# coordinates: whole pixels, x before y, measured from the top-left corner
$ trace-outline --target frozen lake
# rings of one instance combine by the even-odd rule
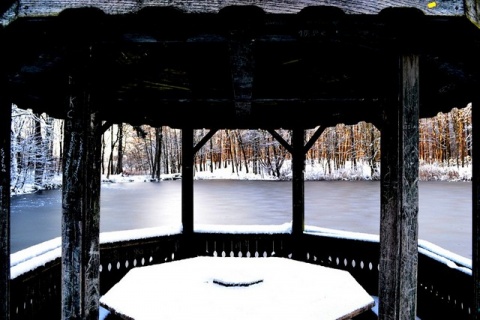
[[[203,180],[196,180],[194,185],[195,195],[195,224],[227,224],[258,225],[281,224],[291,221],[292,203],[290,181]],[[380,183],[376,181],[305,181],[305,223],[312,226],[375,234],[379,234],[380,212]],[[101,194],[101,232],[181,224],[181,180],[174,181],[103,184]],[[433,243],[453,252],[471,259],[471,220],[471,182],[420,182],[419,238]],[[61,236],[61,190],[50,190],[32,194],[12,196],[11,231],[12,253],[35,244]]]

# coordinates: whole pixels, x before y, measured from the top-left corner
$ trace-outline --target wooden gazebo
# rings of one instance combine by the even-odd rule
[[[304,157],[313,140],[305,142],[304,130],[318,127],[314,140],[329,126],[339,123],[373,122],[381,131],[381,203],[379,283],[379,319],[415,319],[417,297],[418,237],[418,119],[472,103],[474,130],[472,209],[473,243],[472,317],[480,319],[480,281],[479,277],[480,193],[480,136],[476,129],[479,119],[480,89],[480,0],[418,1],[284,1],[256,0],[245,2],[232,0],[216,1],[85,1],[21,1],[5,0],[0,5],[0,230],[0,317],[10,320],[10,116],[12,103],[65,120],[62,239],[62,319],[98,319],[99,298],[100,136],[104,129],[114,123],[146,124],[154,127],[167,126],[182,129],[183,149],[182,180],[182,206],[183,240],[186,248],[193,239],[193,155],[217,129],[266,129],[279,139],[293,155],[292,222],[293,256],[301,254],[304,229]],[[193,129],[207,128],[210,132],[199,145],[193,144]],[[280,128],[293,129],[292,142],[283,141],[274,132]]]

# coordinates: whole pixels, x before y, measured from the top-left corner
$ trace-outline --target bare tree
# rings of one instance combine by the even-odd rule
[[[117,125],[117,138],[118,142],[117,153],[117,162],[115,172],[115,174],[119,174],[123,173],[123,145],[124,141],[123,132],[123,127],[124,127],[122,123],[121,123]]]

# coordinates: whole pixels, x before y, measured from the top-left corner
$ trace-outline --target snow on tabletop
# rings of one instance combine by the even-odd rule
[[[346,314],[373,307],[374,300],[354,279],[348,272],[282,258],[244,258],[228,257],[224,258],[206,257],[198,257],[131,269],[123,279],[112,287],[100,300],[101,305],[110,311],[139,320],[160,319],[264,319],[268,318],[285,319],[340,319]],[[264,281],[248,286],[225,286],[217,284],[212,281],[218,276],[244,281],[246,276],[250,279],[261,279]]]

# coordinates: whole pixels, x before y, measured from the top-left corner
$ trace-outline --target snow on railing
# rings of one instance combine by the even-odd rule
[[[181,225],[177,226],[172,226],[158,227],[137,229],[127,230],[108,232],[104,232],[100,234],[100,244],[120,242],[121,241],[126,241],[139,240],[161,236],[169,236],[179,234],[182,232],[182,226]]]
[[[54,260],[61,257],[61,238],[59,237],[11,254],[11,280],[23,274],[41,267]],[[291,233],[291,222],[279,225],[195,225],[195,233],[252,234],[287,234]],[[167,236],[181,234],[182,230],[182,226],[171,226],[167,227],[161,227],[119,231],[109,232],[104,232],[100,234],[100,244],[146,239],[161,236]],[[427,241],[419,240],[419,252],[448,266],[471,275],[472,261],[466,258],[444,249]],[[306,226],[305,233],[312,235],[318,235],[351,240],[373,242],[379,242],[379,236],[377,235],[337,230],[310,226]]]
[[[445,264],[451,268],[456,269],[467,274],[472,275],[472,260],[456,254],[450,251],[424,240],[419,240],[418,247],[419,252],[437,261]]]
[[[346,231],[334,229],[325,228],[313,226],[306,226],[304,230],[306,234],[314,235],[318,235],[329,236],[329,237],[345,239],[362,241],[373,242],[379,242],[379,236],[374,234],[361,233],[357,232]]]
[[[10,255],[11,263],[10,261],[11,269],[11,280],[23,274],[41,267],[54,260],[61,257],[61,238],[58,237],[51,240],[43,242],[12,254]]]
[[[195,226],[194,231],[198,233],[207,233],[238,234],[290,234],[292,229],[291,227],[291,223],[286,223],[279,225],[219,225],[201,224]]]
[[[11,280],[23,274],[44,266],[49,262],[61,257],[61,238],[59,237],[30,247],[11,254]],[[181,226],[174,226],[170,227],[162,227],[108,232],[100,233],[100,244],[113,243],[123,241],[139,240],[161,236],[167,236],[175,234],[180,234],[182,230]]]

